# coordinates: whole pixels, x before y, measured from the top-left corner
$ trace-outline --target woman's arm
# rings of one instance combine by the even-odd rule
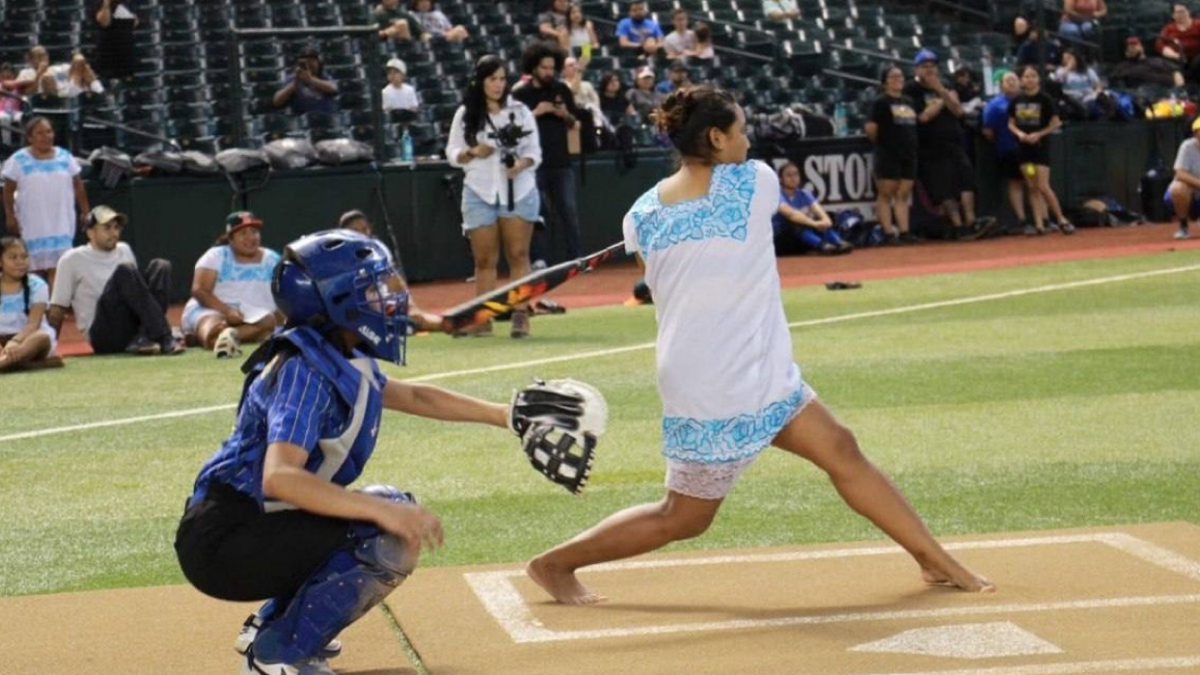
[[[827,229],[832,227],[833,223],[831,218],[818,201],[814,201],[809,208],[815,213],[816,217],[811,219],[815,222],[814,226],[820,229]]]
[[[872,143],[878,143],[879,125],[873,121],[868,121],[865,125],[864,129],[867,136]]]
[[[194,273],[193,282],[191,288],[191,296],[204,307],[221,313],[231,325],[236,325],[242,322],[240,315],[235,309],[221,300],[213,293],[217,280],[218,273],[215,269],[197,268]]]
[[[111,0],[102,0],[102,1],[95,17],[98,24],[103,28],[107,28],[111,24],[112,18]]]
[[[22,342],[40,329],[42,321],[46,311],[46,303],[35,303],[30,306],[28,319],[26,323],[19,332],[10,339],[10,343],[14,342],[18,343]]]
[[[21,229],[15,213],[15,196],[17,188],[16,182],[11,180],[5,180],[3,191],[3,203],[6,221],[6,226],[9,233],[15,236],[21,236]]]
[[[590,43],[593,49],[597,49],[600,47],[600,43],[594,29],[593,21],[587,19],[585,26],[589,36]]]
[[[85,221],[91,209],[89,199],[83,181],[79,175],[73,176],[73,185],[76,204],[78,209],[79,217],[81,222]]]

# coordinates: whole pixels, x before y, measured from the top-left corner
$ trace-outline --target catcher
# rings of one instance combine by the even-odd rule
[[[183,573],[197,589],[216,598],[235,601],[267,600],[245,623],[234,646],[243,656],[241,672],[262,675],[328,675],[328,659],[341,652],[337,634],[380,602],[415,570],[423,546],[437,547],[444,541],[440,519],[401,489],[380,485],[350,490],[373,453],[384,408],[441,420],[489,424],[518,432],[536,469],[574,493],[586,482],[596,438],[603,430],[605,405],[592,388],[574,382],[538,383],[516,394],[511,405],[486,402],[426,384],[406,383],[380,373],[375,357],[403,364],[408,330],[407,301],[381,243],[346,229],[306,236],[288,245],[272,280],[272,292],[288,323],[284,331],[262,345],[243,365],[246,378],[233,432],[201,469],[177,532],[175,547]]]

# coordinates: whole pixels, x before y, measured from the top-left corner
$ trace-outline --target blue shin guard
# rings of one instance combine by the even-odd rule
[[[259,632],[253,643],[254,658],[265,663],[294,663],[320,654],[323,648],[345,628],[383,600],[413,572],[417,561],[401,539],[365,522],[354,525],[354,547],[339,550],[300,588],[284,611],[276,607],[276,613]],[[391,494],[374,493],[394,501],[412,502],[411,495],[393,489]]]

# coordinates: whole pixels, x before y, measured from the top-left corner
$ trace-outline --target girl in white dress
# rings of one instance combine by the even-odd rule
[[[809,460],[826,472],[847,504],[879,527],[914,557],[927,583],[951,585],[968,591],[994,591],[992,583],[962,566],[943,549],[890,480],[862,454],[853,435],[816,397],[793,360],[791,336],[782,307],[770,222],[778,206],[778,185],[774,172],[762,162],[748,161],[744,114],[731,95],[710,86],[696,86],[672,93],[654,115],[659,130],[669,137],[682,158],[677,172],[638,198],[624,220],[626,249],[639,255],[655,304],[658,332],[656,345],[658,385],[664,408],[662,451],[667,460],[666,496],[658,502],[629,507],[532,560],[526,568],[531,578],[562,604],[591,604],[605,599],[582,585],[574,574],[579,568],[649,552],[672,542],[697,536],[708,528],[740,473],[770,444]]]

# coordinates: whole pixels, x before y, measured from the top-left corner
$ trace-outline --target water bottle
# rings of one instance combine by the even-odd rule
[[[834,114],[834,127],[835,135],[840,136],[848,136],[847,113],[846,108],[844,103],[838,102],[835,107]]]
[[[404,162],[409,163],[414,161],[414,149],[412,137],[407,126],[405,126],[401,141],[401,161]]]

